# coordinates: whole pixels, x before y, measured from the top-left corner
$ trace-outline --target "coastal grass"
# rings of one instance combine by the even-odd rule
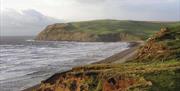
[[[179,83],[180,81],[180,61],[178,60],[171,60],[163,62],[162,62],[159,60],[155,61],[157,62],[149,63],[132,63],[114,64],[98,64],[88,65],[80,67],[77,67],[72,70],[75,72],[81,73],[83,74],[88,72],[89,74],[92,73],[99,73],[98,77],[91,79],[87,82],[90,84],[94,84],[91,82],[95,81],[95,83],[96,83],[94,87],[91,87],[92,90],[90,91],[101,91],[103,82],[102,84],[103,79],[116,79],[120,77],[124,79],[126,79],[131,78],[136,79],[137,83],[131,87],[130,86],[128,91],[164,91],[178,91],[180,87]],[[98,78],[98,82],[97,80]],[[148,83],[148,87],[147,85]]]
[[[180,67],[180,61],[178,60],[171,60],[163,62],[157,60],[156,62],[150,63],[131,63],[115,64],[98,64],[88,65],[80,67],[76,67],[72,69],[74,70],[72,71],[79,72],[89,71],[94,72],[92,71],[96,72],[100,72],[102,71],[104,73],[116,73],[114,74],[121,73],[145,73],[161,70],[177,69],[179,69]]]

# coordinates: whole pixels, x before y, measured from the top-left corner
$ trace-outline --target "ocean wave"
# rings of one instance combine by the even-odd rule
[[[34,42],[36,40],[31,39],[29,39],[25,41],[29,42]]]
[[[35,85],[34,80],[36,80],[36,82],[40,81],[45,78],[52,75],[57,72],[70,69],[75,66],[77,66],[92,63],[110,56],[114,54],[127,49],[129,44],[124,42],[109,43],[99,42],[56,42],[58,41],[52,42],[44,42],[42,41],[40,42],[29,40],[27,44],[27,41],[22,43],[17,44],[5,45],[0,45],[1,51],[0,49],[1,56],[0,54],[1,59],[0,63],[0,85],[2,85],[1,83],[6,82],[10,82],[15,84],[10,88],[15,88],[16,85],[15,80],[16,82],[18,77],[18,82],[22,82],[26,87],[27,83],[23,83],[23,79],[27,79],[28,83],[34,83],[31,85]]]

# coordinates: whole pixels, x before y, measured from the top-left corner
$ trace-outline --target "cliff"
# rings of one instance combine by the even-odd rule
[[[179,91],[180,87],[180,46],[179,42],[180,38],[180,26],[175,26],[177,27],[169,28],[164,28],[153,36],[147,40],[147,42],[140,48],[136,58],[126,63],[118,64],[95,64],[87,65],[79,67],[76,67],[69,71],[61,73],[58,73],[54,75],[48,79],[42,82],[38,88],[34,90],[37,91]]]
[[[95,21],[78,22],[66,23],[62,23],[50,25],[46,27],[43,31],[39,33],[35,39],[37,40],[54,41],[83,41],[87,42],[100,41],[107,42],[126,41],[132,41],[143,40],[147,38],[150,35],[160,29],[161,24],[166,25],[175,24],[177,23],[153,23],[149,22],[131,21],[127,21],[109,20],[97,20]]]

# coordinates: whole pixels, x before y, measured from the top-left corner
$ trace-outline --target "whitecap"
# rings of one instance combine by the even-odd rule
[[[36,40],[31,39],[29,39],[25,41],[29,42],[34,42]]]

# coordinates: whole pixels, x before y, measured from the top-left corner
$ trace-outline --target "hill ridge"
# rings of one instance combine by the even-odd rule
[[[104,42],[123,41],[131,41],[144,40],[148,38],[151,35],[159,30],[161,26],[170,26],[178,24],[180,24],[179,22],[171,23],[153,23],[142,21],[131,21],[123,20],[125,21],[113,20],[96,20],[92,21],[84,21],[80,22],[62,23],[58,23],[51,25],[47,26],[44,30],[37,35],[35,39],[37,40],[59,41],[82,41],[87,42],[100,41]]]

